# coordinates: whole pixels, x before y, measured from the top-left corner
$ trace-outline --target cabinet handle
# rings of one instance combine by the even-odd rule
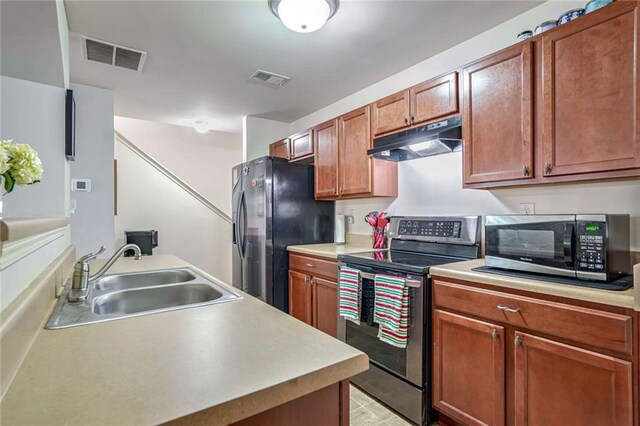
[[[336,188],[332,188],[332,192],[335,196],[336,192]]]
[[[499,337],[499,332],[495,329],[493,329],[492,333],[492,337],[493,341],[497,341]]]
[[[408,117],[405,117],[404,120],[405,125],[408,125],[409,124],[409,120]]]
[[[545,174],[549,174],[550,173],[552,168],[550,163],[545,163],[544,166],[544,172]]]
[[[517,335],[514,342],[515,346],[519,348],[523,346],[522,339],[519,335]]]
[[[309,278],[309,276],[305,276],[304,281],[305,283],[309,283],[310,276]]]
[[[522,168],[523,174],[525,176],[529,176],[529,167],[527,166],[523,166],[523,170]]]
[[[409,123],[412,124],[414,123],[414,118],[415,120],[414,116],[410,116],[410,118]]]
[[[310,263],[306,263],[306,266],[309,268],[314,268],[315,266],[315,265]]]
[[[339,194],[341,195],[343,193],[343,189],[341,186],[339,189]]]
[[[516,313],[520,312],[520,309],[518,308],[511,308],[505,305],[498,305],[497,308],[502,311],[505,312],[512,313]]]
[[[316,280],[315,282],[315,277],[312,277],[310,282],[311,284],[315,284]]]

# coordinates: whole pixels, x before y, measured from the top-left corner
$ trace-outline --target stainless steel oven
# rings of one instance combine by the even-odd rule
[[[485,223],[485,251],[486,265],[490,267],[600,281],[608,281],[621,275],[628,274],[630,270],[629,227],[629,215],[588,214],[590,215],[527,215],[487,216]]]
[[[368,355],[370,360],[370,370],[352,378],[351,381],[417,423],[422,423],[425,395],[424,387],[427,379],[425,369],[429,328],[427,324],[427,315],[429,311],[427,276],[407,274],[381,268],[373,268],[341,262],[338,265],[357,268],[361,271],[362,283],[362,296],[360,326],[339,317],[338,338]],[[400,276],[406,279],[406,284],[409,288],[409,318],[408,343],[406,348],[398,348],[383,342],[378,338],[378,324],[373,321],[374,291],[374,274],[382,274]]]

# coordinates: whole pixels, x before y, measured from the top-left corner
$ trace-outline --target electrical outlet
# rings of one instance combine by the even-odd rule
[[[529,215],[531,214],[535,214],[535,204],[533,203],[521,203],[520,206],[520,213],[523,214]]]
[[[346,215],[347,221],[347,223],[350,224],[354,224],[354,216],[352,215],[348,215],[347,217]]]

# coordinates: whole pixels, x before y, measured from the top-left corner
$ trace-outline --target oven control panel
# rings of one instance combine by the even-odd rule
[[[407,220],[399,220],[398,227],[398,235],[433,237],[452,238],[459,238],[461,233],[462,221],[458,220],[449,221],[439,220]]]
[[[576,261],[580,269],[596,272],[603,272],[605,268],[605,248],[606,226],[605,222],[579,222],[577,232],[577,252]]]

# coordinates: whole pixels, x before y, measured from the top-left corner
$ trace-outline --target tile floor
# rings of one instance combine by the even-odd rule
[[[350,426],[412,426],[412,424],[356,387],[352,385],[350,387]]]

